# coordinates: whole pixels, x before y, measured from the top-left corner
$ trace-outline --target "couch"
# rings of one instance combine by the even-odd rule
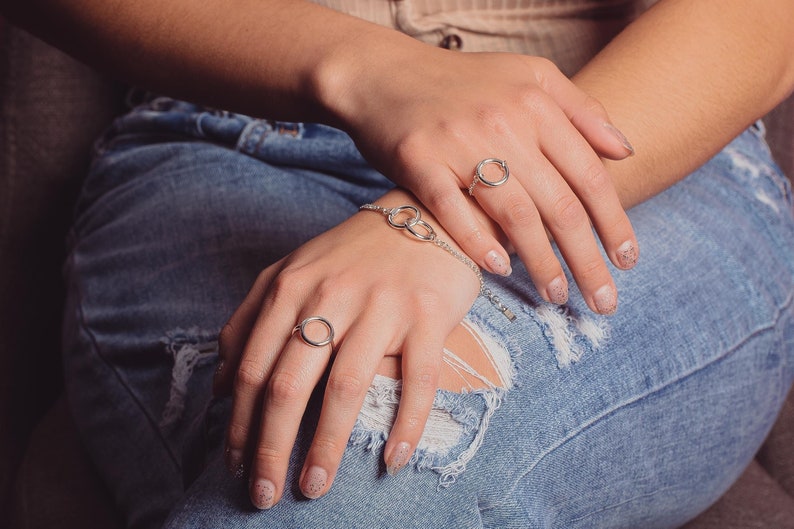
[[[122,527],[122,521],[81,446],[63,396],[59,352],[60,316],[63,290],[60,277],[64,236],[69,224],[71,205],[86,169],[91,142],[123,106],[124,88],[22,31],[0,20],[0,528],[5,524],[14,529]],[[736,484],[710,509],[688,525],[689,529],[794,528],[794,395],[790,397],[768,439]],[[794,97],[767,116],[770,141],[781,166],[794,176]]]

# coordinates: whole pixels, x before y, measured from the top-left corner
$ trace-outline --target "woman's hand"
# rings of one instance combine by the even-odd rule
[[[383,357],[387,355],[401,355],[403,389],[398,413],[383,454],[390,473],[406,465],[420,438],[436,392],[444,341],[468,311],[479,290],[479,281],[471,269],[442,249],[390,228],[382,214],[364,211],[313,240],[261,273],[249,294],[222,331],[220,339],[221,362],[215,382],[215,394],[233,393],[234,403],[227,435],[227,465],[242,476],[243,463],[250,474],[251,501],[259,508],[270,508],[283,494],[289,460],[305,408],[312,393],[331,363],[317,429],[300,475],[300,488],[309,499],[324,495],[332,483],[369,386]],[[323,316],[334,328],[333,344],[313,348],[302,340],[294,326],[312,316]],[[389,207],[416,202],[397,189],[378,202]],[[329,335],[322,323],[316,321],[305,329],[311,340],[321,341]]]
[[[478,162],[491,157],[508,161],[512,176],[504,186],[494,189],[477,186],[473,198],[495,220],[521,257],[542,297],[560,304],[567,298],[567,280],[544,231],[550,231],[590,307],[605,314],[615,309],[617,294],[591,230],[592,222],[610,259],[621,268],[629,268],[637,257],[637,243],[600,156],[619,159],[629,155],[631,148],[613,127],[601,105],[578,89],[547,60],[511,54],[462,53],[439,49],[392,30],[305,0],[242,0],[229,10],[227,3],[172,0],[165,6],[154,0],[115,4],[111,10],[104,0],[28,0],[3,2],[3,10],[14,20],[86,61],[139,87],[216,107],[274,119],[331,123],[351,133],[369,160],[393,180],[411,191],[430,209],[467,254],[485,269],[504,274],[510,273],[505,247],[478,222],[472,211],[472,202],[461,190],[470,186]],[[653,68],[659,55],[677,57],[663,50],[642,60]],[[610,69],[607,78],[622,75],[619,67]],[[638,174],[636,187],[643,187],[647,175]],[[689,76],[668,76],[676,84]],[[632,117],[646,112],[643,106]]]
[[[616,310],[617,293],[592,231],[594,226],[612,263],[623,269],[631,268],[638,257],[638,246],[632,229],[600,156],[621,159],[633,153],[629,142],[611,125],[603,106],[574,86],[555,66],[545,59],[507,54],[458,53],[414,43],[378,55],[380,64],[367,64],[367,54],[357,63],[328,73],[327,85],[337,84],[331,103],[367,158],[395,182],[413,192],[460,245],[481,266],[495,273],[509,274],[508,254],[492,233],[477,218],[472,200],[464,191],[472,184],[478,162],[491,157],[507,161],[511,178],[498,188],[475,185],[472,196],[507,236],[527,268],[540,294],[550,302],[565,303],[569,287],[564,272],[552,249],[546,230],[551,233],[591,309],[603,314]],[[503,170],[492,163],[488,180],[499,180]]]

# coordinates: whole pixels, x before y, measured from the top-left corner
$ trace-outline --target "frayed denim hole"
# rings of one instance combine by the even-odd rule
[[[169,399],[164,408],[159,425],[162,431],[167,431],[180,421],[184,411],[189,381],[196,367],[209,364],[217,360],[218,351],[217,332],[211,332],[200,330],[197,326],[186,329],[177,328],[167,332],[161,341],[165,346],[165,353],[173,359]]]
[[[514,358],[503,344],[491,334],[485,334],[481,326],[474,323],[471,318],[467,318],[467,323],[488,338],[491,355],[498,357],[495,361],[503,366],[499,373],[507,388],[497,387],[460,392],[438,389],[435,400],[422,437],[409,463],[416,471],[431,470],[439,475],[439,488],[450,487],[465,470],[467,464],[474,456],[481,445],[493,414],[497,411],[505,394],[513,385],[515,378]],[[377,374],[369,389],[349,442],[350,446],[359,446],[368,451],[382,450],[397,414],[402,386],[401,381],[382,376]]]
[[[790,209],[792,204],[791,187],[790,181],[771,157],[771,153],[768,145],[764,140],[764,130],[757,132],[752,126],[750,130],[757,139],[742,137],[728,145],[718,156],[733,169],[727,173],[737,175],[742,179],[754,190],[754,196],[758,201],[767,206],[776,214],[781,213],[781,198]],[[752,142],[752,146],[745,145]]]
[[[246,154],[250,156],[254,156],[260,146],[273,131],[273,127],[271,123],[265,120],[257,119],[253,119],[244,127],[240,134],[234,149],[239,152]]]
[[[532,310],[528,309],[525,311],[540,327],[549,345],[555,353],[555,357],[559,368],[565,368],[580,360],[586,354],[599,351],[609,338],[610,330],[607,318],[599,316],[592,316],[578,313],[567,306],[560,306],[548,304],[540,304]]]

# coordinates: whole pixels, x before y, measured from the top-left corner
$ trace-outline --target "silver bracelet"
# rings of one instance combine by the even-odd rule
[[[421,211],[414,205],[404,205],[393,208],[382,207],[374,204],[364,204],[358,209],[378,212],[385,216],[389,225],[393,228],[405,231],[418,240],[424,242],[431,242],[438,247],[444,250],[471,269],[477,277],[480,285],[480,295],[485,297],[506,317],[512,322],[517,318],[512,311],[501,302],[500,298],[485,286],[483,275],[479,267],[466,255],[458,251],[445,241],[437,237],[434,228],[421,218]],[[414,215],[401,222],[396,218],[405,212]]]

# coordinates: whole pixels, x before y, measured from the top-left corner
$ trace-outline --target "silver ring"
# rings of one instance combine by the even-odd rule
[[[334,331],[332,324],[326,319],[320,316],[314,316],[305,319],[293,328],[292,334],[293,333],[300,331],[300,338],[308,345],[314,347],[321,347],[333,343]],[[313,340],[306,335],[306,327],[311,323],[316,321],[319,322],[327,328],[328,334],[325,339],[318,341]]]
[[[475,176],[468,190],[469,195],[473,194],[474,189],[478,182],[480,182],[489,187],[497,187],[503,185],[508,181],[510,174],[506,161],[496,158],[488,158],[480,161],[475,170]],[[503,172],[502,178],[497,181],[493,181],[486,179],[482,171],[487,164],[492,164],[499,165]]]

